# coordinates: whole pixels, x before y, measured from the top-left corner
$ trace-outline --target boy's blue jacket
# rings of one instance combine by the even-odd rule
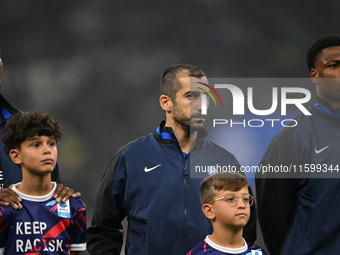
[[[113,157],[104,173],[97,198],[91,226],[88,230],[88,249],[92,255],[105,254],[119,254],[123,242],[122,227],[121,221],[127,216],[128,222],[128,240],[126,245],[128,249],[127,254],[146,255],[159,254],[185,254],[207,235],[212,233],[212,226],[203,213],[199,199],[199,185],[203,178],[191,178],[190,168],[194,171],[193,165],[201,166],[205,165],[234,166],[239,169],[239,163],[232,154],[203,137],[185,159],[177,140],[173,133],[171,128],[166,127],[163,120],[157,132],[145,136],[129,143],[120,149]],[[255,222],[256,216],[255,208],[253,205],[251,218],[245,228],[245,238],[254,241],[256,237],[256,226]]]

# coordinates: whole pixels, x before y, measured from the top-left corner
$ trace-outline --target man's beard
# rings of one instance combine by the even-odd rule
[[[189,117],[189,118],[184,115],[186,114],[179,109],[175,107],[174,108],[174,121],[180,125],[186,134],[186,135],[190,136],[191,132],[192,133],[203,129],[203,123],[194,123],[192,120],[191,122],[192,117],[197,117],[202,115],[198,114],[194,114]]]

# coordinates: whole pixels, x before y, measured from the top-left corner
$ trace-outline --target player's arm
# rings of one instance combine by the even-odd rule
[[[123,242],[123,232],[122,221],[125,217],[126,213],[123,206],[126,178],[126,171],[125,160],[120,158],[120,153],[117,153],[111,160],[102,178],[101,184],[97,196],[92,219],[91,225],[87,230],[87,247],[89,252],[94,255],[107,254],[119,255],[120,253]]]
[[[20,202],[22,201],[20,197],[11,189],[9,188],[5,188],[7,189],[0,190],[0,206],[10,206],[14,208],[15,209],[21,209],[22,207],[21,203]]]
[[[14,208],[15,209],[21,209],[22,207],[21,203],[20,202],[22,201],[20,197],[10,188],[5,188],[7,189],[0,190],[0,206],[10,206]],[[54,197],[57,203],[62,202],[60,201],[65,202],[71,197],[75,198],[79,198],[82,194],[78,192],[74,192],[74,190],[64,186],[65,185],[59,184],[58,185],[54,194]]]
[[[295,216],[296,208],[296,198],[298,190],[297,180],[293,178],[285,178],[285,175],[278,176],[278,173],[271,173],[258,171],[255,175],[256,192],[258,217],[264,241],[270,254],[279,254],[285,242]],[[288,166],[294,163],[293,148],[293,130],[280,135],[279,135],[272,140],[260,164],[259,168],[263,166]]]
[[[259,221],[265,243],[270,254],[279,254],[285,242],[286,237],[290,230],[296,210],[296,187],[294,179],[270,179],[262,178],[256,180],[256,189]]]
[[[57,203],[61,202],[65,202],[71,197],[75,198],[79,198],[81,197],[81,193],[79,192],[74,192],[74,190],[70,188],[66,187],[62,184],[58,184],[58,185],[53,196]]]

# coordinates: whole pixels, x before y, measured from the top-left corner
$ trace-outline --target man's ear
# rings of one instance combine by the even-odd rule
[[[18,165],[20,165],[22,163],[21,158],[20,151],[17,149],[12,149],[11,151],[10,149],[9,156],[14,163]]]
[[[312,68],[310,71],[310,77],[313,83],[316,84],[318,83],[318,77],[319,79],[318,75],[318,71],[316,69]]]
[[[203,204],[202,209],[202,210],[206,217],[210,220],[214,220],[215,218],[215,214],[213,208],[211,204]]]
[[[170,97],[165,95],[161,95],[159,101],[160,101],[160,105],[163,110],[167,112],[171,111],[172,109],[173,102],[172,101]]]

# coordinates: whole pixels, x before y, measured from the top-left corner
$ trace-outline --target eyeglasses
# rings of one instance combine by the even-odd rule
[[[210,202],[207,204],[212,204],[215,202],[220,200],[225,201],[231,206],[233,207],[237,205],[239,201],[239,198],[241,198],[243,202],[246,207],[250,207],[253,203],[254,199],[251,195],[247,194],[236,196],[238,195],[232,194],[227,194]]]

